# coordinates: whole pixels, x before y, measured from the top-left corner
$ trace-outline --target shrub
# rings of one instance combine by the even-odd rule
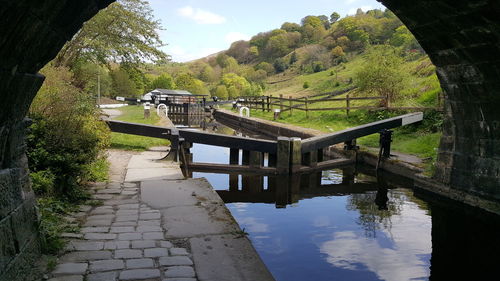
[[[30,173],[30,179],[31,177],[33,191],[38,195],[49,195],[54,194],[54,189],[55,175],[49,170],[41,170],[43,171],[34,172]]]
[[[30,169],[33,174],[35,186],[40,193],[48,193],[71,200],[78,200],[84,197],[81,187],[84,183],[95,178],[96,173],[93,172],[91,166],[103,157],[102,153],[109,143],[109,133],[105,124],[99,120],[99,114],[93,100],[88,96],[72,85],[72,74],[65,68],[54,68],[49,65],[41,71],[47,77],[46,82],[42,87],[32,105],[29,116],[34,120],[27,138],[27,152]],[[52,180],[53,188],[47,186]]]
[[[310,86],[308,81],[306,81],[305,83],[304,81],[303,88],[306,89],[310,87]]]
[[[73,227],[64,219],[64,215],[76,210],[75,206],[50,197],[48,198],[41,198],[37,200],[39,211],[41,218],[39,228],[42,245],[42,252],[48,254],[56,254],[65,246],[65,241],[61,238],[60,234],[66,232],[75,232],[77,229]]]
[[[320,72],[324,70],[325,70],[325,68],[324,64],[320,61],[317,61],[313,62],[313,72],[315,73]]]
[[[280,73],[285,71],[288,67],[287,63],[281,58],[279,58],[274,61],[273,65],[276,72],[276,73]]]

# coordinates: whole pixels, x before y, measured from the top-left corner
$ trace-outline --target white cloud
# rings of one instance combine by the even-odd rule
[[[359,1],[357,0],[346,0],[345,3],[347,4],[351,4]]]
[[[186,6],[177,10],[179,15],[193,20],[197,23],[200,24],[221,24],[226,22],[226,20],[223,16],[207,11],[200,9],[194,9],[194,8],[190,6]]]
[[[269,225],[259,222],[258,218],[250,217],[243,217],[238,220],[239,225],[240,224],[245,226],[249,232],[254,233],[265,233],[269,232]]]
[[[167,54],[171,55],[172,56],[172,60],[176,62],[186,62],[194,60],[205,57],[209,55],[214,54],[221,51],[221,49],[215,48],[201,48],[193,51],[189,51],[178,45],[171,45],[173,46],[168,46],[166,49]]]
[[[252,37],[248,35],[243,33],[237,32],[228,32],[225,37],[225,41],[230,44],[236,41],[243,40],[248,40]]]
[[[326,261],[336,267],[353,270],[363,267],[376,274],[380,279],[389,281],[410,280],[425,280],[429,275],[429,265],[426,257],[432,253],[431,234],[432,225],[430,217],[426,216],[425,212],[413,203],[402,204],[401,214],[391,216],[391,229],[383,229],[377,234],[390,240],[390,245],[382,244],[376,239],[367,239],[364,234],[351,231],[341,231],[334,233],[332,239],[319,245],[321,253],[326,255]]]
[[[369,10],[372,10],[373,8],[373,7],[369,5],[365,5],[365,6],[358,7],[365,12]],[[349,8],[348,15],[352,15],[356,14],[356,12],[358,8],[351,8],[350,10]]]

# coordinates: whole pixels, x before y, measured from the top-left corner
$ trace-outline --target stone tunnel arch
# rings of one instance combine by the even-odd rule
[[[437,180],[459,190],[498,201],[500,196],[500,0],[417,0],[413,1],[393,0],[378,0],[391,10],[404,22],[426,51],[437,68],[438,75],[445,94],[446,115],[443,138],[440,145],[436,173]],[[14,279],[30,259],[36,259],[36,232],[34,204],[34,197],[29,185],[24,143],[25,115],[44,78],[37,73],[45,64],[55,57],[66,41],[70,40],[83,24],[100,10],[110,4],[113,0],[62,1],[58,0],[35,1],[21,0],[2,0],[0,8],[0,213],[0,242],[4,243],[0,253],[0,280]]]

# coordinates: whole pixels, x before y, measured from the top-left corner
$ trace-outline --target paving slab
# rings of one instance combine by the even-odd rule
[[[112,281],[116,280],[117,272],[102,272],[100,273],[90,274],[86,276],[86,281]]]
[[[70,276],[64,276],[52,278],[47,281],[83,281],[83,276],[81,275],[74,275]]]
[[[174,266],[170,267],[167,267],[167,269],[164,274],[165,274],[165,277],[181,277],[186,278],[195,277],[195,272],[192,267],[188,266]]]
[[[121,272],[119,278],[121,280],[139,280],[144,279],[159,278],[160,276],[160,270],[156,269],[134,269],[132,270],[126,270]]]
[[[126,174],[125,181],[130,182],[146,181],[157,180],[172,180],[183,179],[184,177],[179,167],[173,167],[169,168],[140,168],[128,169]]]
[[[71,252],[64,255],[59,259],[63,262],[75,262],[86,261],[99,260],[103,260],[110,259],[112,255],[112,251],[79,251],[75,252]]]
[[[63,263],[58,265],[57,265],[54,271],[53,270],[53,274],[57,276],[68,275],[84,275],[88,267],[88,263]]]
[[[172,166],[175,166],[175,164],[170,163],[166,161],[158,160],[160,159],[158,153],[155,153],[145,152],[138,155],[136,155],[132,156],[128,164],[127,169],[131,169],[138,168],[140,169],[145,168],[164,168]]]
[[[185,179],[187,180],[165,181],[147,181],[141,183],[141,200],[156,209],[160,209],[174,207],[178,206],[195,205],[202,203],[223,203],[219,196],[213,190],[209,183],[204,179]]]
[[[274,281],[273,277],[256,252],[251,243],[246,237],[231,235],[217,235],[203,238],[196,237],[189,240],[193,257],[196,272],[199,280],[208,281],[226,281],[245,280]]]
[[[176,239],[199,236],[235,232],[241,231],[240,229],[226,209],[218,207],[209,209],[199,206],[183,206],[179,207],[174,207],[162,210],[163,221],[166,226],[166,239]]]

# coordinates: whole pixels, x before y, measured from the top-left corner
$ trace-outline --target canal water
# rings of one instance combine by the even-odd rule
[[[409,280],[500,280],[499,264],[500,260],[500,224],[498,218],[428,194],[414,194],[411,181],[389,174],[379,174],[377,178],[371,169],[360,167],[349,167],[290,177],[266,177],[254,175],[236,175],[193,172],[193,178],[205,177],[217,191],[243,230],[247,233],[255,248],[277,281],[384,280],[396,281]],[[229,150],[224,148],[195,144],[191,150],[194,162],[220,163],[228,164]],[[238,134],[226,127],[218,125],[216,129],[217,133]]]

